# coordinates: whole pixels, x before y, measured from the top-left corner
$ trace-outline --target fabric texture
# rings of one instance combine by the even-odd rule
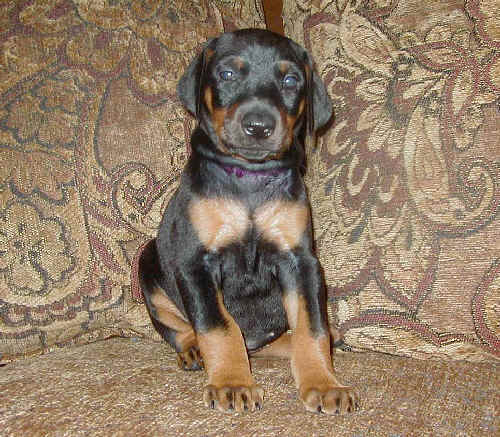
[[[240,27],[265,27],[259,0],[96,1],[86,0],[7,0],[0,3],[0,431],[4,436],[332,436],[359,437],[462,436],[487,437],[500,433],[499,332],[500,328],[499,121],[500,36],[495,1],[370,0],[366,1],[285,1],[284,15],[287,34],[309,48],[335,102],[336,120],[308,154],[308,177],[317,246],[328,284],[331,318],[343,334],[347,350],[372,350],[397,354],[338,352],[334,363],[341,382],[353,385],[361,398],[361,410],[351,415],[330,417],[307,413],[298,399],[287,361],[251,359],[252,372],[265,391],[264,410],[246,414],[223,414],[203,407],[204,372],[179,371],[174,352],[154,333],[131,272],[139,247],[153,236],[190,150],[185,147],[194,124],[175,97],[175,84],[187,64],[208,37]],[[413,358],[451,358],[455,361],[418,360]],[[52,352],[11,362],[16,357]]]
[[[316,148],[308,150],[308,178],[317,248],[329,289],[331,313],[347,345],[354,350],[373,350],[422,358],[493,360],[500,358],[500,222],[498,218],[500,195],[500,20],[497,1],[420,0],[326,1],[284,0],[285,34],[305,45],[310,52],[334,102],[335,117],[331,127],[320,137]]]
[[[0,426],[2,436],[165,436],[344,437],[414,437],[420,436],[493,437],[500,432],[499,364],[421,360],[371,353],[349,353],[336,355],[335,366],[342,382],[353,384],[361,399],[361,411],[343,416],[330,416],[307,413],[298,398],[287,361],[252,359],[252,367],[256,380],[265,390],[263,410],[251,413],[227,414],[204,408],[201,389],[205,381],[204,372],[186,372],[178,369],[174,353],[168,346],[141,340],[111,339],[84,346],[62,349],[46,355],[17,361],[0,368]]]
[[[130,263],[139,245],[155,234],[164,207],[175,187],[188,153],[187,146],[194,121],[182,108],[175,95],[177,81],[189,62],[207,39],[223,31],[244,27],[264,27],[260,1],[225,0],[121,2],[103,1],[36,0],[32,1],[2,1],[0,7],[0,360],[46,351],[60,346],[91,341],[115,335],[154,335],[145,307],[133,301],[130,291]]]
[[[313,149],[309,149],[307,178],[312,206],[316,244],[328,284],[331,319],[343,335],[346,349],[379,351],[421,358],[491,360],[500,358],[500,224],[498,216],[500,196],[499,153],[500,37],[495,2],[477,0],[436,2],[428,0],[312,1],[286,0],[283,13],[287,35],[308,47],[335,103],[335,120]],[[207,38],[240,27],[264,27],[260,2],[243,0],[118,2],[35,0],[0,3],[0,338],[0,361],[113,336],[142,336],[157,338],[129,273],[139,246],[155,234],[163,210],[175,188],[187,155],[190,132],[194,124],[175,97],[175,84],[189,61]]]

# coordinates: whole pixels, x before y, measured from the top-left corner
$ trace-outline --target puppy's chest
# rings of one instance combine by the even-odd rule
[[[245,244],[249,238],[256,238],[260,241],[273,244],[279,251],[287,251],[297,247],[300,243],[309,223],[309,211],[307,205],[298,202],[282,200],[276,200],[265,202],[252,210],[242,202],[236,199],[226,198],[203,198],[193,200],[189,206],[189,212],[190,220],[200,241],[207,250],[215,252],[235,243]]]

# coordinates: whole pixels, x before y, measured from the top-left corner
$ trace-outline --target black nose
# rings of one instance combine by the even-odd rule
[[[268,138],[274,131],[276,124],[275,118],[271,114],[264,112],[260,113],[256,112],[248,112],[243,118],[241,122],[242,128],[246,135],[260,139]]]

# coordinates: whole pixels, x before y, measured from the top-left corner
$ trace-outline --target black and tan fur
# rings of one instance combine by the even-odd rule
[[[165,213],[156,239],[143,253],[140,263],[141,285],[154,326],[177,351],[179,365],[186,370],[206,369],[209,379],[203,395],[205,405],[222,410],[253,410],[262,406],[263,390],[254,382],[249,363],[249,354],[289,357],[300,398],[308,410],[331,414],[352,411],[357,407],[356,397],[349,387],[341,385],[336,378],[332,365],[325,291],[319,262],[313,252],[309,204],[301,175],[303,164],[303,142],[307,135],[324,126],[331,117],[332,109],[324,85],[313,70],[311,59],[305,50],[290,40],[268,31],[254,29],[227,33],[208,42],[203,51],[191,64],[178,85],[178,94],[185,107],[196,116],[198,123],[191,140],[192,153],[183,173],[180,185]]]

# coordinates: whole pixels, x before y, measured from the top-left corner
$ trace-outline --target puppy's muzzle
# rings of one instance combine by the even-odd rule
[[[285,122],[278,108],[271,103],[253,97],[252,99],[236,104],[228,111],[228,115],[224,121],[224,128],[221,133],[221,139],[231,153],[242,158],[256,161],[274,158],[279,155],[286,146],[287,131]]]

